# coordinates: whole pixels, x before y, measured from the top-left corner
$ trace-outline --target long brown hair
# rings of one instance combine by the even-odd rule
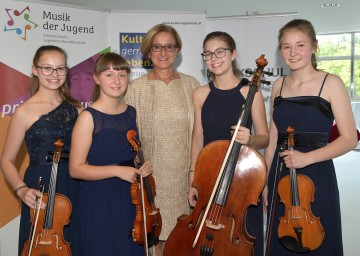
[[[218,39],[225,42],[227,46],[231,51],[231,52],[236,51],[236,44],[234,40],[228,33],[220,31],[216,31],[208,34],[205,38],[203,42],[203,48],[205,48],[205,44],[210,40],[214,39]],[[242,71],[238,68],[237,63],[235,58],[232,62],[232,69],[235,76],[241,80],[243,76]],[[209,81],[213,81],[215,77],[213,73],[209,71],[208,75],[208,79]]]
[[[290,30],[297,30],[302,32],[307,35],[310,39],[313,47],[317,50],[312,54],[311,58],[311,62],[314,69],[317,70],[316,54],[318,49],[318,43],[315,30],[312,24],[308,20],[302,19],[294,19],[286,24],[279,30],[278,39],[278,48],[280,51],[281,47],[281,40],[285,33]]]
[[[59,47],[52,45],[44,45],[37,49],[37,50],[33,58],[33,65],[38,67],[38,63],[43,54],[47,52],[57,52],[63,55],[65,60],[65,64],[67,67],[67,55],[65,51]],[[80,108],[81,107],[81,103],[77,100],[71,96],[69,88],[66,79],[65,81],[61,87],[59,88],[59,92],[60,96],[63,100],[68,101],[68,102],[76,107]],[[37,93],[39,89],[40,85],[39,78],[33,74],[32,76],[33,80],[32,85],[31,95],[33,95]]]
[[[94,76],[98,77],[101,73],[110,69],[111,68],[115,70],[125,70],[129,75],[130,73],[130,68],[127,62],[123,57],[116,53],[110,52],[106,52],[108,53],[101,54],[97,60],[95,65],[94,72]],[[93,91],[92,100],[94,103],[100,96],[100,85],[96,84]]]

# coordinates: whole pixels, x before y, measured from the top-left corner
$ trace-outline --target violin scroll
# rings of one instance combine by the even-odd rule
[[[53,163],[59,163],[60,161],[61,156],[62,152],[62,149],[64,145],[63,141],[61,139],[57,139],[59,140],[56,140],[54,144],[55,148],[53,156]]]
[[[288,129],[287,127],[286,131],[288,134],[288,139],[287,143],[289,148],[292,149],[293,149],[294,145],[295,147],[294,142],[294,134],[295,130],[292,126],[288,126]]]

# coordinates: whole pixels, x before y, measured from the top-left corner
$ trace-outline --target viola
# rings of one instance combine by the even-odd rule
[[[253,148],[236,142],[235,138],[240,126],[246,126],[250,113],[254,97],[261,82],[261,78],[264,72],[263,70],[268,62],[262,54],[256,61],[258,68],[254,71],[252,80],[249,84],[249,91],[239,120],[230,142],[225,140],[215,141],[205,146],[200,153],[196,162],[194,180],[192,185],[198,189],[198,200],[191,214],[180,216],[165,245],[164,256],[170,256],[174,255],[181,256],[206,256],[251,255],[253,251],[253,243],[255,238],[249,235],[246,229],[246,213],[249,205],[257,205],[259,196],[265,185],[266,179],[266,167],[263,157]]]
[[[285,212],[284,216],[280,218],[278,229],[278,237],[283,246],[289,250],[296,252],[303,253],[313,251],[320,247],[324,240],[325,234],[324,230],[320,222],[320,218],[314,216],[311,210],[310,203],[314,201],[314,195],[315,189],[313,181],[308,176],[296,173],[296,169],[290,168],[289,170],[290,174],[284,177],[279,181],[278,190],[281,202],[285,204]],[[293,151],[294,143],[294,128],[290,126],[285,130],[288,134],[288,149]]]
[[[159,208],[156,207],[155,202],[155,195],[156,195],[154,178],[151,175],[144,177],[137,175],[137,181],[132,184],[131,189],[132,202],[136,207],[136,217],[134,221],[134,226],[132,234],[134,242],[144,246],[145,251],[148,256],[148,252],[147,248],[150,248],[158,243],[162,227],[162,220]],[[127,139],[130,144],[137,155],[135,162],[135,167],[139,169],[144,162],[144,158],[140,141],[137,137],[137,132],[133,130],[129,130],[127,133]]]
[[[68,224],[72,206],[68,198],[61,194],[55,193],[56,187],[57,172],[62,150],[64,143],[59,139],[54,143],[55,147],[51,175],[48,193],[44,193],[41,199],[45,204],[45,209],[40,209],[40,203],[36,203],[35,211],[30,211],[30,219],[32,222],[32,226],[29,238],[29,240],[25,242],[23,251],[20,256],[71,256],[70,244],[66,242],[63,236],[63,227]]]

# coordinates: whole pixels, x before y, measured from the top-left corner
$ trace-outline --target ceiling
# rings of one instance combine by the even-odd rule
[[[47,4],[74,5],[92,9],[105,10],[160,10],[183,11],[205,11],[207,18],[231,16],[257,15],[287,13],[298,13],[298,17],[310,20],[314,25],[318,33],[322,33],[360,31],[360,23],[358,15],[360,8],[360,0],[250,0],[180,0],[176,1],[172,0],[50,0],[44,1],[28,0],[17,0],[19,1],[43,3]],[[335,3],[340,5],[335,8],[323,8],[321,4],[333,4]]]

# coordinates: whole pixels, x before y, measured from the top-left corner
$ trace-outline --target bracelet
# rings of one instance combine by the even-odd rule
[[[28,186],[24,183],[19,184],[15,189],[14,192],[17,196],[17,191],[18,191],[23,188],[27,187]]]
[[[189,174],[195,171],[193,170],[189,170],[188,172]]]
[[[250,146],[252,142],[252,140],[251,142],[252,138],[252,135],[250,135],[248,143],[245,145]]]

